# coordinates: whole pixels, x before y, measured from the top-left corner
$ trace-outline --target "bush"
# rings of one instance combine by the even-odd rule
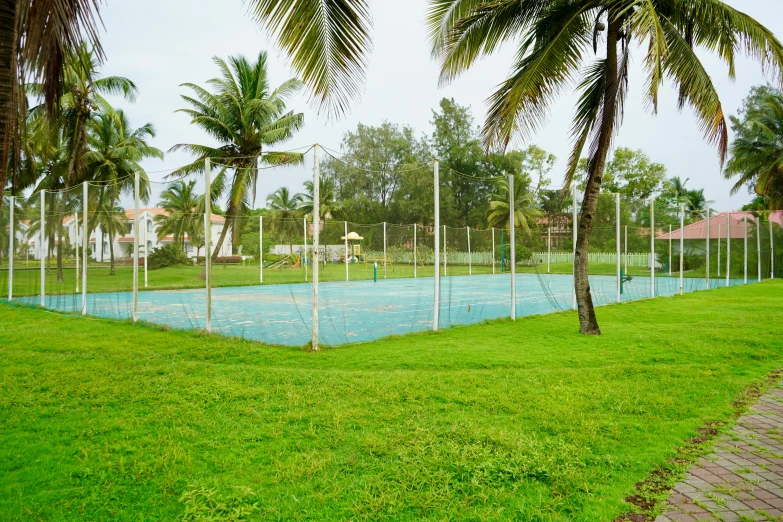
[[[216,258],[213,264],[215,265],[224,264],[242,264],[242,256],[220,256]],[[197,264],[205,264],[205,256],[199,256],[195,258]]]
[[[192,265],[191,261],[185,252],[177,248],[173,245],[166,245],[162,247],[154,249],[150,254],[147,263],[149,269],[156,269],[173,266],[182,265]]]

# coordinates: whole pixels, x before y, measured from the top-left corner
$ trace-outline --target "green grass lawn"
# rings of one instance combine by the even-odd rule
[[[183,516],[190,520],[440,520],[609,521],[630,508],[623,499],[707,420],[729,420],[740,392],[783,363],[783,281],[771,282],[598,308],[602,337],[580,336],[573,312],[500,321],[310,353],[291,348],[263,346],[249,342],[0,305],[0,520],[170,520]],[[229,518],[231,508],[246,518]]]
[[[201,276],[204,266],[179,266],[148,271],[148,290],[191,288],[203,288],[205,283]],[[88,292],[131,291],[133,274],[131,266],[117,266],[115,275],[110,275],[108,266],[91,266],[88,271]],[[259,269],[257,265],[218,265],[213,268],[213,287],[259,285]],[[40,294],[40,271],[35,268],[14,271],[14,295],[20,297]],[[46,273],[46,294],[69,294],[75,291],[75,269],[67,266],[64,270],[64,282],[56,282],[56,270],[52,269]],[[300,283],[305,281],[304,268],[264,269],[264,284]],[[344,281],[346,268],[341,264],[328,264],[320,269],[320,281]],[[492,267],[480,265],[470,267],[463,265],[447,265],[447,275],[492,274]],[[367,280],[373,278],[373,265],[364,263],[349,265],[350,280]],[[386,278],[411,278],[414,274],[412,265],[388,265],[386,272]],[[615,275],[616,265],[609,263],[589,263],[590,274],[599,275]],[[572,263],[554,263],[549,267],[552,274],[572,274]],[[649,268],[629,267],[627,275],[649,277]],[[3,269],[0,273],[0,295],[4,295],[7,290],[8,271]],[[432,265],[417,268],[418,277],[432,277],[434,271]],[[535,267],[518,266],[518,273],[535,273]],[[140,267],[140,290],[144,291],[143,269]],[[384,279],[383,267],[379,265],[377,278]],[[704,277],[704,275],[686,273],[686,277]],[[547,273],[544,265],[536,268],[541,273]],[[496,273],[501,273],[501,267],[496,265]]]

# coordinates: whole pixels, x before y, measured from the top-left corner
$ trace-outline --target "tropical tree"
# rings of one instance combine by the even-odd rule
[[[272,228],[274,232],[289,240],[290,249],[289,253],[293,255],[293,238],[297,235],[301,222],[297,219],[300,215],[301,194],[292,194],[287,187],[281,187],[267,197],[267,205],[269,209],[268,215],[272,218]]]
[[[108,240],[110,255],[110,275],[115,275],[114,237],[125,235],[127,232],[127,218],[123,209],[119,206],[115,205],[115,193],[110,190],[100,191],[96,199],[94,212],[88,222],[88,226],[89,230],[94,230],[99,226],[101,231],[100,240],[102,245],[104,244],[104,236],[108,234]],[[100,261],[103,262],[104,250],[102,246]]]
[[[158,234],[164,236],[173,236],[173,244],[182,250],[185,238],[190,239],[192,245],[202,245],[204,240],[204,202],[203,197],[195,193],[196,180],[191,180],[187,182],[183,180],[178,180],[169,185],[161,195],[161,199],[158,205],[167,211],[167,215],[159,215],[155,217],[155,221],[158,225]]]
[[[529,179],[522,176],[514,176],[514,221],[515,229],[519,229],[528,238],[537,227],[537,219],[543,215],[537,205],[535,196],[529,189]],[[510,208],[509,203],[509,181],[505,178],[500,178],[496,181],[497,191],[491,196],[486,218],[488,227],[502,228],[509,229]]]
[[[336,200],[335,191],[335,185],[333,180],[327,177],[321,177],[319,185],[319,219],[331,219],[342,211],[342,204]],[[312,217],[313,209],[314,194],[312,181],[306,181],[304,184],[306,193],[298,194],[300,200],[299,207],[300,211],[304,214]]]
[[[705,189],[700,189],[688,191],[685,200],[685,210],[691,219],[702,219],[705,217],[707,208],[714,202],[712,201],[708,201],[704,193]]]
[[[697,54],[697,48],[713,52],[728,64],[730,76],[734,75],[736,54],[743,52],[761,62],[778,80],[783,70],[783,47],[770,31],[750,17],[717,0],[486,0],[430,0],[429,24],[433,50],[441,64],[441,83],[447,83],[472,66],[478,58],[518,41],[517,57],[510,75],[488,100],[489,110],[482,132],[485,147],[505,149],[513,137],[528,138],[543,122],[560,94],[575,82],[580,93],[572,129],[575,144],[566,173],[566,184],[571,183],[583,149],[590,140],[587,183],[582,203],[574,264],[576,297],[579,309],[580,331],[587,334],[601,334],[595,315],[588,277],[589,240],[609,150],[622,121],[629,79],[631,54],[640,48],[646,54],[640,62],[646,71],[645,101],[654,112],[658,107],[659,89],[668,78],[679,94],[679,105],[692,107],[707,140],[717,147],[722,162],[728,147],[727,124],[715,86]]]
[[[733,195],[744,186],[749,186],[755,194],[765,198],[770,208],[783,208],[783,91],[767,88],[761,90],[756,90],[755,103],[746,103],[746,108],[740,116],[731,118],[732,128],[736,136],[730,150],[730,158],[724,171],[726,179],[737,179],[731,191]]]
[[[303,124],[303,114],[286,111],[287,100],[300,89],[301,83],[295,79],[288,80],[274,90],[270,85],[266,53],[261,51],[255,61],[249,61],[243,56],[229,57],[228,62],[215,56],[214,60],[222,76],[208,81],[214,93],[194,84],[183,84],[194,92],[195,97],[183,95],[183,100],[193,108],[179,110],[192,118],[192,122],[218,141],[218,146],[179,144],[172,147],[172,151],[186,151],[198,157],[194,162],[175,171],[169,176],[178,176],[204,172],[206,158],[219,168],[211,187],[213,199],[227,198],[226,221],[212,255],[216,257],[222,246],[229,228],[233,230],[233,238],[237,240],[241,226],[240,219],[254,203],[259,167],[300,163],[303,157],[302,153],[266,151],[266,147],[289,140]]]

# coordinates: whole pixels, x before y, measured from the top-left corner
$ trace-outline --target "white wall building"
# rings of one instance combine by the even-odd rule
[[[140,220],[139,238],[140,256],[155,249],[174,242],[173,236],[159,236],[155,216],[168,215],[167,210],[160,208],[139,208]],[[134,230],[136,226],[135,209],[125,210],[126,224],[126,234],[114,238],[114,259],[127,259],[133,256]],[[98,226],[90,235],[89,242],[92,260],[110,262],[109,235]],[[48,239],[44,238],[43,249],[40,249],[38,233],[28,234],[29,223],[19,223],[18,239],[26,238],[30,248],[30,255],[38,260],[48,252]],[[63,224],[67,232],[67,241],[72,249],[78,245],[81,249],[81,230],[77,230],[76,222],[74,216],[69,216],[63,219]],[[217,243],[225,223],[225,217],[211,214],[211,245],[213,249]],[[203,246],[198,249],[186,235],[183,244],[185,252],[192,258],[206,255]],[[232,256],[232,247],[231,234],[227,234],[218,256]]]

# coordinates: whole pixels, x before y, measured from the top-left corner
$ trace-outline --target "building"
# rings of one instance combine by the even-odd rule
[[[139,235],[140,255],[174,242],[173,236],[159,236],[158,231],[159,225],[155,220],[155,216],[165,216],[169,214],[164,208],[139,208]],[[137,225],[134,209],[125,210],[126,226],[126,234],[114,238],[114,252],[115,260],[133,258],[134,229]],[[90,234],[89,243],[92,259],[96,261],[110,262],[110,252],[109,236],[99,226]],[[48,253],[48,238],[44,238],[43,249],[40,248],[37,232],[28,238],[30,222],[20,222],[16,235],[20,243],[26,239],[31,257],[39,259]],[[77,230],[75,216],[66,216],[63,221],[69,247],[69,252],[78,245],[81,246],[81,232]],[[225,224],[225,217],[211,214],[211,245],[216,245]],[[193,244],[186,235],[183,247],[189,257],[204,256],[203,246]],[[232,252],[231,234],[227,234],[218,256],[230,256]]]
[[[731,239],[745,239],[745,216],[747,220],[748,237],[755,237],[756,222],[757,218],[752,212],[744,211],[718,213],[710,216],[709,229],[709,236],[711,240],[726,239],[728,229]],[[708,233],[706,219],[689,224],[682,228],[682,236],[685,241],[706,240]],[[669,241],[679,241],[681,232],[679,227],[671,232],[660,230],[655,240]],[[783,226],[783,211],[770,211],[769,216],[769,221],[778,227]]]

